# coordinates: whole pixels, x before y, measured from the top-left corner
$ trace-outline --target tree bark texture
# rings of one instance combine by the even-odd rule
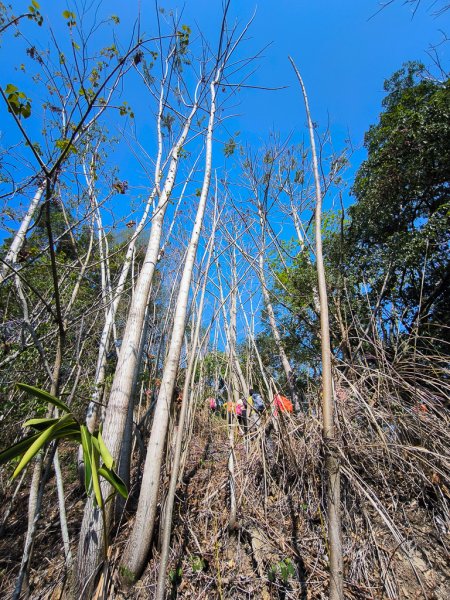
[[[314,127],[312,122],[306,90],[302,79],[293,59],[289,57],[300,84],[305,104],[311,147],[315,185],[316,202],[315,217],[316,257],[320,306],[320,321],[321,333],[323,396],[322,402],[323,418],[323,431],[325,451],[325,465],[327,480],[327,500],[330,576],[329,596],[331,600],[343,600],[343,567],[340,514],[340,466],[335,446],[334,406],[328,302],[322,244],[321,220],[322,202],[322,196],[314,133]]]

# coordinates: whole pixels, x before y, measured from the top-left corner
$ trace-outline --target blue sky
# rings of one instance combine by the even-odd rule
[[[430,8],[431,0],[422,3],[413,18],[411,7],[398,0],[377,14],[380,4],[375,0],[346,0],[341,2],[280,0],[276,2],[263,0],[257,5],[251,0],[235,0],[231,5],[229,23],[237,21],[243,26],[256,9],[254,21],[240,50],[240,57],[250,56],[265,48],[261,58],[252,65],[257,71],[246,82],[254,86],[287,88],[279,91],[244,89],[236,96],[237,103],[231,112],[236,115],[217,131],[216,138],[224,143],[235,131],[240,131],[239,142],[255,148],[267,141],[270,132],[278,132],[283,140],[289,136],[294,144],[307,138],[303,104],[297,82],[287,57],[290,53],[299,67],[308,90],[313,118],[322,132],[329,124],[334,146],[339,151],[348,135],[356,149],[348,176],[349,180],[365,155],[362,147],[364,132],[378,119],[383,95],[383,81],[406,61],[418,59],[431,64],[426,52],[430,45],[439,43],[448,22],[447,16],[435,17]],[[163,1],[159,5],[182,14],[181,22],[191,26],[193,38],[200,31],[215,48],[223,3],[219,0],[190,0],[178,5],[174,2]],[[117,0],[100,2],[98,14],[106,17],[116,13],[121,20],[115,31],[124,43],[128,38],[142,4],[141,30],[150,35],[156,35],[154,2],[134,0],[125,4]],[[135,78],[128,78],[122,97],[132,105],[136,113],[135,123],[139,138],[145,140],[147,150],[152,153],[154,149],[154,120],[149,113],[149,102]],[[2,85],[12,81],[29,90],[34,97],[37,93],[27,74],[14,71],[15,63],[10,56],[17,57],[17,65],[23,60],[18,50],[21,42],[5,35],[0,52],[0,80]],[[41,0],[40,4],[45,20],[41,36],[49,25],[61,40],[66,36],[67,28],[61,14],[66,9],[77,11],[75,2]],[[149,184],[125,144],[120,144],[116,151],[116,163],[120,168],[120,176],[136,186]],[[5,146],[17,137],[17,130],[9,115],[2,108],[0,116],[1,143]],[[32,133],[42,127],[38,112],[39,98],[35,98],[33,116],[25,123]],[[106,123],[111,133],[118,135],[124,122],[115,112]],[[219,143],[214,150],[216,166],[225,163]],[[33,23],[23,23],[26,30],[36,37],[38,27]],[[107,29],[99,35],[98,45],[108,44]],[[16,1],[12,4],[16,14],[29,3]],[[443,64],[448,64],[446,46],[439,47]],[[97,4],[82,0],[77,4],[89,6]]]
[[[263,0],[257,4],[248,0],[240,0],[232,5],[232,13],[242,24],[256,10],[256,16],[242,53],[256,51],[270,43],[258,65],[258,70],[251,80],[252,85],[271,86],[289,86],[285,90],[276,92],[246,91],[241,93],[240,118],[236,120],[236,127],[249,141],[257,143],[271,128],[286,136],[293,129],[300,131],[304,129],[303,107],[294,75],[287,59],[288,54],[292,55],[301,71],[308,90],[314,118],[323,127],[329,119],[334,135],[346,136],[349,131],[355,144],[362,143],[364,131],[377,120],[383,95],[383,81],[406,61],[416,59],[431,62],[425,53],[430,44],[436,44],[443,38],[438,29],[444,29],[448,22],[448,17],[435,17],[426,9],[431,2],[423,2],[413,19],[411,8],[399,0],[376,15],[379,5],[376,0],[345,0],[339,3],[326,0],[280,0],[276,2]],[[220,16],[220,2],[212,0],[187,0],[182,21],[191,24],[195,23],[209,39],[213,39]]]
[[[288,53],[296,60],[308,89],[314,119],[323,128],[329,121],[333,135],[337,140],[350,134],[355,146],[362,143],[364,131],[377,119],[383,94],[383,80],[408,60],[419,59],[429,63],[430,59],[425,53],[429,46],[440,42],[448,21],[448,16],[435,17],[430,8],[431,0],[423,1],[414,17],[411,8],[398,0],[377,14],[380,5],[377,0],[346,0],[339,2],[324,0],[284,0],[272,1],[235,0],[231,6],[231,22],[235,19],[242,24],[256,11],[256,16],[240,54],[250,55],[270,44],[254,67],[258,70],[247,83],[271,87],[288,86],[285,90],[274,92],[243,90],[240,94],[239,116],[229,124],[230,131],[240,130],[243,141],[256,144],[271,130],[279,131],[283,137],[294,130],[300,132],[304,130],[303,107],[293,72],[287,60]],[[161,1],[161,6],[183,12],[182,22],[190,25],[195,35],[197,27],[214,46],[221,17],[221,0],[188,0],[184,3]],[[100,12],[105,15],[118,14],[121,20],[118,30],[125,40],[142,4],[142,30],[149,34],[155,33],[154,2],[133,0],[126,3],[116,0],[110,0],[101,4]],[[42,0],[40,4],[47,24],[51,24],[57,33],[63,29],[62,10],[76,6],[73,2]],[[11,66],[11,56],[3,45],[0,55],[0,68],[4,74]],[[29,3],[15,1],[13,5],[16,13]],[[440,50],[445,65],[448,52],[443,44]],[[2,127],[9,128],[2,115]],[[128,91],[133,103],[133,90]]]

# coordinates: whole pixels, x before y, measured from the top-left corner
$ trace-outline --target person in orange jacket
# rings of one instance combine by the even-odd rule
[[[278,411],[281,413],[287,412],[288,413],[293,413],[293,405],[291,401],[286,397],[278,393],[274,395],[273,401],[274,413],[273,411],[274,416],[278,416]]]

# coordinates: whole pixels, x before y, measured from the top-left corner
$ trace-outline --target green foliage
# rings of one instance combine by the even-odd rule
[[[12,477],[17,477],[24,468],[28,465],[35,455],[51,442],[61,439],[71,440],[82,444],[85,469],[85,487],[88,494],[94,493],[95,500],[98,506],[103,508],[105,502],[103,498],[100,486],[100,476],[107,480],[118,494],[127,499],[128,494],[126,486],[114,470],[114,461],[101,436],[101,430],[91,435],[86,426],[79,423],[65,403],[45,391],[30,385],[20,383],[16,385],[22,390],[42,402],[48,403],[64,412],[61,417],[51,418],[36,418],[27,421],[23,426],[39,431],[22,440],[0,453],[0,464],[4,464],[18,457],[21,457]]]
[[[34,20],[39,26],[41,26],[43,22],[43,18],[40,12],[39,13],[40,6],[38,2],[35,1],[37,0],[32,0],[31,4],[28,8],[29,16],[29,18]]]
[[[191,31],[190,27],[186,25],[182,25],[181,29],[177,33],[178,38],[179,46],[178,50],[180,54],[186,54],[189,43]]]
[[[21,117],[26,119],[30,117],[31,113],[31,99],[26,96],[25,93],[20,91],[15,85],[11,84],[7,84],[5,90],[5,94],[7,99],[8,105],[8,110],[13,113],[20,118]]]
[[[195,572],[199,572],[204,570],[206,565],[205,566],[205,562],[201,556],[192,556],[191,558],[191,562],[192,570]]]
[[[423,64],[410,63],[386,81],[385,89],[390,93],[383,102],[385,109],[378,124],[370,128],[364,141],[369,155],[358,171],[353,189],[357,201],[349,210],[351,222],[345,233],[344,260],[358,278],[369,280],[372,302],[379,296],[384,285],[385,302],[394,305],[400,314],[404,313],[403,325],[408,328],[414,324],[415,317],[420,313],[423,323],[432,322],[449,323],[449,287],[450,203],[448,194],[450,169],[450,80],[439,82],[425,77]]]
[[[182,579],[183,572],[181,567],[177,567],[176,569],[170,569],[169,572],[169,579],[172,585],[177,586],[181,583]]]
[[[198,361],[195,379],[198,382],[201,372],[203,377],[205,377],[208,386],[213,387],[215,382],[216,375],[224,373],[226,368],[228,359],[225,353],[218,351],[213,351],[206,354],[202,361]]]
[[[76,16],[74,12],[68,10],[64,10],[62,14],[63,18],[67,20],[67,25],[70,29],[76,25]]]
[[[189,65],[190,61],[187,56],[189,47],[191,30],[189,26],[185,25],[182,25],[180,30],[176,34],[176,52],[174,58],[174,66],[181,72],[184,65]]]
[[[69,148],[68,153],[77,154],[78,151],[76,147],[72,144],[71,144],[69,139],[65,138],[61,138],[55,141],[55,146],[63,152],[68,148]]]
[[[426,77],[422,65],[413,62],[393,75],[386,83],[387,96],[383,102],[384,110],[377,125],[371,126],[365,138],[368,157],[357,173],[352,191],[356,200],[345,216],[340,210],[323,215],[322,231],[330,304],[330,324],[333,350],[350,358],[352,349],[359,346],[360,352],[373,352],[365,341],[358,345],[362,332],[373,323],[374,310],[379,317],[377,335],[388,345],[396,342],[392,331],[404,336],[417,326],[422,351],[430,338],[429,351],[433,352],[449,338],[450,312],[450,202],[448,193],[450,168],[450,100],[449,81],[439,82]],[[302,252],[288,251],[293,258],[287,265],[272,260],[272,269],[277,274],[272,299],[284,332],[284,344],[289,356],[298,364],[307,364],[318,374],[318,319],[314,295],[317,280],[313,253],[306,247]],[[263,332],[258,337],[258,343],[264,362],[279,371],[280,367],[275,358],[277,353],[270,336]],[[347,331],[348,342],[343,343],[343,329]],[[341,163],[330,167],[334,170],[342,167]],[[442,341],[435,340],[437,330]],[[271,160],[269,152],[264,161]],[[314,245],[313,235],[309,242]]]
[[[45,391],[30,385],[22,383],[17,383],[17,387],[21,390],[37,398],[41,401],[51,404],[57,408],[65,412],[69,413],[70,411],[69,407],[59,399]]]
[[[122,565],[119,568],[119,572],[122,579],[127,585],[131,585],[135,583],[136,579],[136,577],[134,573],[126,567]]]
[[[236,149],[236,142],[234,138],[230,138],[225,144],[223,152],[224,152],[225,157],[229,157],[233,155]]]
[[[283,585],[287,585],[290,578],[295,576],[295,568],[293,563],[289,558],[285,558],[279,562],[270,566],[268,573],[268,579],[273,583],[279,579],[280,579]]]
[[[131,119],[134,119],[134,113],[132,109],[125,100],[121,106],[119,106],[119,112],[120,116],[124,116],[128,115]]]
[[[162,128],[166,130],[170,134],[172,131],[172,127],[175,120],[174,116],[170,114],[163,114],[161,118],[161,124]]]

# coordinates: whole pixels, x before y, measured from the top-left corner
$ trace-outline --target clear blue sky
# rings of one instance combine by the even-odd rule
[[[430,8],[431,0],[423,1],[414,17],[411,8],[398,0],[377,14],[380,7],[378,0],[344,0],[338,3],[327,0],[263,0],[257,5],[251,0],[233,0],[230,12],[230,22],[236,20],[243,26],[256,9],[256,15],[239,56],[250,56],[268,45],[262,56],[255,64],[256,71],[248,81],[250,85],[266,87],[288,86],[280,91],[243,90],[237,95],[238,103],[233,111],[237,116],[226,123],[226,129],[217,132],[217,137],[224,142],[234,131],[240,131],[240,142],[256,147],[266,140],[270,131],[278,131],[283,139],[292,134],[292,142],[299,142],[306,137],[304,110],[297,82],[287,59],[288,54],[292,55],[301,71],[308,90],[313,117],[322,132],[329,122],[335,148],[340,149],[349,134],[355,148],[361,147],[364,133],[377,120],[383,96],[383,81],[406,61],[418,59],[430,64],[426,51],[430,45],[439,43],[448,24],[448,16],[435,17]],[[183,12],[181,22],[191,25],[194,37],[199,30],[215,48],[220,24],[222,2],[218,0],[187,0],[184,5],[164,0],[159,6]],[[111,0],[100,4],[99,15],[117,14],[122,19],[116,30],[123,41],[127,40],[142,4],[141,30],[150,35],[156,34],[154,2],[147,0],[132,0],[127,2]],[[138,137],[146,140],[148,152],[152,153],[154,146],[154,120],[148,112],[149,101],[135,79],[128,80],[123,96],[135,109]],[[30,86],[29,75],[14,70],[16,56],[18,65],[23,60],[15,45],[20,43],[9,34],[2,43],[0,51],[0,81],[2,85],[17,80],[20,86]],[[43,28],[51,25],[60,39],[66,35],[67,29],[61,14],[64,9],[75,10],[75,2],[41,0],[41,11],[46,19]],[[117,151],[117,163],[121,168],[121,177],[137,185],[144,184],[144,178],[136,182],[136,163],[124,146]],[[9,115],[2,108],[0,120],[1,142],[5,147],[18,133]],[[40,129],[39,113],[34,109],[33,117],[25,123],[32,132]],[[365,155],[361,150],[353,154],[350,176]],[[448,50],[443,44],[439,49],[443,65],[447,63]],[[123,124],[116,111],[109,128],[115,134],[115,124]],[[18,13],[29,3],[14,0],[14,12]],[[215,151],[216,166],[224,161],[219,145]],[[32,34],[36,35],[37,25],[24,23]],[[97,3],[80,0],[78,4],[90,6]],[[36,93],[31,85],[30,94]],[[37,97],[34,107],[40,103]]]
[[[286,135],[293,129],[300,131],[304,129],[303,107],[294,75],[287,59],[288,54],[292,55],[301,71],[308,89],[314,120],[324,127],[329,119],[334,135],[345,136],[349,130],[355,145],[362,143],[364,131],[377,120],[383,95],[383,81],[406,61],[416,59],[431,62],[425,52],[431,44],[436,44],[443,38],[438,29],[446,29],[448,16],[435,18],[427,9],[432,2],[423,2],[413,19],[411,9],[399,0],[373,17],[379,8],[378,0],[344,0],[338,3],[327,0],[263,0],[256,4],[250,0],[236,0],[232,6],[232,13],[243,24],[256,8],[256,17],[249,33],[249,40],[240,53],[256,51],[271,43],[251,80],[252,85],[271,86],[290,86],[286,90],[275,92],[245,91],[241,93],[240,117],[229,130],[238,129],[246,140],[256,143],[272,129]],[[197,23],[202,32],[212,41],[219,21],[221,2],[216,0],[187,0],[182,21],[191,24]],[[144,15],[144,28],[151,18]]]
[[[263,0],[257,4],[252,0],[234,0],[230,14],[243,25],[256,8],[256,15],[246,43],[242,46],[241,55],[250,55],[270,44],[256,65],[257,71],[249,81],[252,85],[289,87],[279,92],[242,91],[240,95],[239,117],[229,124],[230,131],[240,130],[243,142],[258,143],[271,130],[279,131],[283,136],[294,130],[301,132],[304,128],[303,108],[295,78],[286,57],[291,54],[299,66],[308,89],[314,119],[323,128],[329,120],[334,137],[345,137],[349,131],[355,146],[362,143],[364,131],[377,119],[383,94],[383,80],[408,60],[420,59],[430,63],[426,51],[430,45],[442,41],[440,30],[446,30],[449,16],[434,17],[429,7],[431,0],[423,1],[414,17],[411,8],[399,0],[375,15],[380,5],[378,0],[344,0],[338,3],[327,0]],[[197,27],[214,46],[221,17],[221,0],[188,0],[184,3],[161,1],[161,7],[183,10],[182,22],[190,25],[194,33]],[[119,28],[125,40],[142,4],[142,30],[149,34],[155,34],[155,13],[153,0],[131,0],[126,3],[119,0],[110,0],[102,3],[100,11],[106,15],[117,14],[122,19]],[[41,10],[56,32],[65,26],[60,16],[65,8],[73,9],[74,2],[41,0]],[[0,53],[0,70],[5,74],[11,66],[11,57],[4,46]],[[16,14],[29,3],[16,1],[12,3]],[[449,51],[442,45],[440,49],[444,65]],[[1,128],[9,129],[2,116]],[[136,103],[131,89],[126,91]]]

